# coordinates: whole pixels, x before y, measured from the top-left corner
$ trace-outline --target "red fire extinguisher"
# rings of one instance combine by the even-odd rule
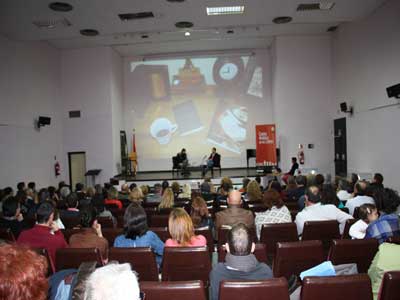
[[[61,170],[59,162],[56,162],[54,166],[55,175],[56,177],[60,175],[60,172]]]

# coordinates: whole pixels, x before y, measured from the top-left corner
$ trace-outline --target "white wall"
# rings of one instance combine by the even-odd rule
[[[355,114],[347,119],[347,133],[348,167],[349,172],[358,172],[367,173],[380,172],[384,175],[386,185],[393,187],[400,191],[400,181],[398,180],[400,139],[398,137],[398,131],[400,127],[400,107],[392,107],[375,110],[370,109],[396,102],[387,98],[386,87],[400,83],[400,1],[393,0],[388,2],[373,14],[365,19],[354,23],[341,25],[334,37],[333,49],[334,73],[334,84],[336,107],[339,107],[339,103],[345,101],[354,106]]]
[[[333,122],[330,117],[330,113],[333,107],[332,100],[331,73],[331,41],[330,36],[283,36],[276,38],[273,47],[273,89],[274,115],[277,131],[277,140],[281,150],[281,167],[284,172],[289,170],[291,163],[290,157],[297,155],[299,144],[303,144],[305,148],[305,163],[301,168],[316,168],[320,173],[333,173]],[[314,144],[314,149],[307,149],[306,144]]]
[[[64,179],[64,175],[56,178],[54,172],[55,155],[62,163],[62,120],[59,115],[60,97],[60,55],[59,51],[42,42],[19,42],[11,41],[4,37],[0,36],[0,125],[0,174],[0,185],[5,186],[9,185],[14,187],[18,181],[35,181],[40,186],[54,185],[60,180]],[[39,131],[34,128],[34,120],[40,115],[51,117],[51,125],[44,127]]]

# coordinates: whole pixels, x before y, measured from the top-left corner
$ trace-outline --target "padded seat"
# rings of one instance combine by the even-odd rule
[[[390,272],[385,272],[380,288],[379,294],[378,297],[379,300],[397,300],[399,299],[400,291],[400,271],[388,271]]]
[[[266,253],[266,248],[265,244],[260,243],[256,243],[255,245],[255,249],[254,253],[253,253],[259,262],[269,263],[268,262],[268,261]],[[218,249],[218,262],[223,262],[225,261],[226,253],[227,253],[225,248],[226,247],[222,246]]]
[[[287,280],[292,274],[298,275],[302,272],[319,264],[325,261],[322,244],[322,242],[320,241],[315,240],[313,241],[284,242],[282,243],[278,241],[276,255],[274,259],[272,268],[274,277],[280,277],[284,276]]]
[[[99,265],[103,265],[101,254],[98,248],[64,248],[60,249],[57,249],[56,254],[56,258],[55,267],[56,271],[59,271],[65,269],[73,268],[78,269],[81,263],[86,262],[92,262],[96,261]]]
[[[390,243],[399,244],[400,246],[400,236],[392,236],[388,238],[386,242]]]
[[[328,259],[335,265],[351,263],[357,263],[358,273],[364,273],[368,272],[369,267],[378,250],[378,240],[371,238],[373,239],[337,240],[333,240],[329,254]]]
[[[112,247],[114,243],[115,238],[120,235],[123,234],[123,228],[102,228],[102,233],[104,238],[107,239],[108,243],[109,243],[109,247]]]
[[[238,281],[234,280],[230,281],[224,281],[220,282],[219,295],[219,300],[289,300],[288,285],[286,279],[282,278],[275,278],[271,279],[252,281]]]
[[[171,238],[170,234],[167,227],[150,227],[149,230],[152,231],[165,243],[166,240],[170,238]]]
[[[72,228],[69,229],[62,229],[61,232],[63,233],[64,237],[64,238],[67,242],[68,244],[70,239],[70,238],[73,234],[78,233],[82,230],[79,228],[70,229]]]
[[[64,225],[66,229],[70,229],[74,228],[79,227],[80,223],[80,217],[78,216],[63,216],[65,217],[60,217],[62,222]]]
[[[0,240],[3,240],[7,242],[12,242],[10,243],[16,242],[16,240],[13,233],[12,232],[10,228],[0,228]]]
[[[307,221],[304,223],[304,227],[302,236],[302,240],[306,241],[307,240],[321,240],[323,244],[324,252],[326,257],[329,251],[330,246],[333,239],[340,239],[339,224],[336,220],[329,220],[325,221]]]
[[[50,276],[55,273],[55,267],[53,261],[52,261],[46,248],[33,248],[31,249],[40,255],[44,256],[46,259],[48,267],[48,271],[47,276]]]
[[[121,263],[130,263],[133,270],[135,270],[138,274],[139,280],[148,281],[158,281],[158,270],[154,252],[152,251],[150,247],[140,247],[136,248],[110,248],[109,255],[109,261],[115,260]]]
[[[164,249],[162,273],[162,281],[169,281],[192,280],[202,280],[205,286],[208,286],[209,274],[211,270],[211,262],[209,252],[207,247],[165,247]]]
[[[198,280],[196,281],[181,281],[169,282],[165,281],[161,282],[152,282],[144,281],[140,282],[140,289],[145,295],[145,300],[160,300],[164,299],[169,300],[181,299],[200,300],[206,300],[207,298],[205,292],[204,286],[202,281]]]
[[[345,226],[341,237],[343,239],[351,239],[350,235],[349,234],[350,227],[356,222],[359,220],[356,219],[350,219],[346,220]]]
[[[358,274],[354,275],[331,276],[325,277],[305,277],[303,280],[301,295],[301,300],[335,300],[339,299],[354,300],[372,300],[372,292],[370,279],[367,274]]]
[[[276,244],[279,242],[293,242],[298,241],[298,236],[296,224],[293,222],[289,223],[265,224],[263,224],[260,235],[260,242],[266,244],[266,253],[269,258],[273,258],[276,253]]]
[[[98,217],[97,220],[99,224],[101,224],[102,229],[105,228],[114,228],[116,227],[112,218],[110,217]]]
[[[199,228],[195,229],[195,235],[202,235],[206,238],[207,242],[207,246],[210,253],[211,255],[214,251],[214,240],[212,234],[212,233],[209,227],[201,227],[203,228]]]
[[[168,226],[168,222],[169,216],[168,214],[155,214],[157,215],[152,215],[150,218],[150,223],[149,221],[150,227],[166,227]]]

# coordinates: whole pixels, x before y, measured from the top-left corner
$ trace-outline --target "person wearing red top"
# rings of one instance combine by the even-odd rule
[[[54,221],[54,206],[49,202],[44,202],[39,205],[36,213],[37,215],[37,224],[33,228],[28,230],[22,231],[18,238],[17,243],[23,245],[30,247],[37,248],[45,248],[48,252],[51,259],[55,264],[55,256],[56,250],[60,248],[64,248],[68,246],[61,231],[59,229],[57,225]]]
[[[122,201],[118,200],[118,190],[114,187],[112,187],[108,190],[107,194],[107,198],[104,203],[106,205],[115,205],[119,208],[117,209],[122,209],[123,207]]]

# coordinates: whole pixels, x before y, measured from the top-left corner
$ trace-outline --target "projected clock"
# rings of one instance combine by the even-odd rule
[[[215,63],[213,67],[213,78],[217,85],[222,86],[229,86],[231,87],[239,83],[243,76],[244,68],[243,60],[239,57],[232,58],[218,58]]]

